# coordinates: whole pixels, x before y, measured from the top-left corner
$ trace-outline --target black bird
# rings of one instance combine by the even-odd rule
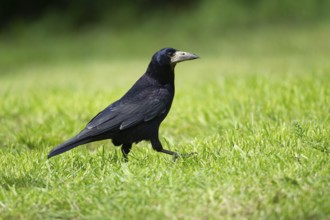
[[[152,147],[154,150],[174,156],[174,160],[178,157],[178,153],[163,149],[163,148],[158,136],[159,127],[161,123],[167,115],[171,107],[175,92],[174,79],[174,68],[178,62],[200,58],[196,55],[191,53],[181,51],[171,48],[164,48],[155,53],[152,58],[146,71],[123,97],[110,105],[94,117],[79,134],[56,147],[50,151],[48,158],[52,157],[65,152],[77,146],[91,142],[107,139],[112,139],[114,146],[121,146],[121,150],[126,161],[133,143],[137,143],[143,140],[147,140],[151,142]]]

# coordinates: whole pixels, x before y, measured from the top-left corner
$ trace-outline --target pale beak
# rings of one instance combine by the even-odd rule
[[[199,58],[197,55],[187,52],[181,51],[176,51],[172,57],[171,58],[171,62],[172,64],[176,64],[176,63],[188,60],[191,60]]]

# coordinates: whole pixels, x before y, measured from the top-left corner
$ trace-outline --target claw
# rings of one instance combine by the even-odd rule
[[[193,153],[182,154],[178,155],[180,154],[174,154],[173,159],[174,162],[176,162],[176,161],[179,157],[184,158],[191,157],[189,156],[197,155],[197,152],[191,152]]]
[[[179,156],[176,152],[173,156],[173,160],[175,163],[178,158]]]

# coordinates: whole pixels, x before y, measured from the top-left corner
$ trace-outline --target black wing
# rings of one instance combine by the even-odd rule
[[[88,123],[86,127],[78,136],[83,137],[88,137],[110,132],[113,131],[113,132],[123,130],[130,128],[143,122],[149,121],[168,112],[172,102],[173,96],[168,90],[164,88],[154,87],[150,87],[144,89],[141,91],[128,98],[124,97],[109,106],[97,115]]]

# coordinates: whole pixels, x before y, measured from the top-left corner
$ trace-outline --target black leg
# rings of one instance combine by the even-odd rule
[[[123,144],[121,148],[122,153],[125,161],[128,161],[128,153],[130,152],[132,145],[133,144]]]
[[[158,152],[159,152],[171,155],[175,158],[173,158],[175,162],[179,156],[178,153],[171,151],[163,149],[162,145],[158,138],[156,139],[151,140],[151,142],[153,149],[157,151]]]

